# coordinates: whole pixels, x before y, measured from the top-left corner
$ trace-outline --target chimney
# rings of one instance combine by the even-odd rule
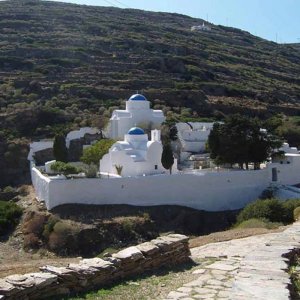
[[[151,141],[156,141],[160,142],[161,140],[161,131],[156,129],[155,130],[151,130]]]

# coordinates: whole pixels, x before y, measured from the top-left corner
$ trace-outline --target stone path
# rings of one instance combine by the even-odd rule
[[[199,274],[198,278],[169,293],[166,299],[179,299],[183,300],[202,299],[210,300],[215,299],[246,300],[281,300],[290,299],[290,293],[287,286],[291,284],[288,272],[288,259],[281,256],[288,253],[293,249],[300,248],[300,222],[297,222],[284,231],[279,233],[273,233],[224,242],[210,244],[192,249],[192,257],[195,261],[200,262],[199,267],[192,274]]]

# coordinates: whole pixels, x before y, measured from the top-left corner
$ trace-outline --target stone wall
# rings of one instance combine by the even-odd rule
[[[67,267],[56,267],[47,265],[41,268],[41,272],[24,274],[25,275],[10,275],[0,280],[0,300],[35,299],[43,299],[43,298],[74,294],[81,292],[92,290],[128,277],[143,273],[145,271],[157,269],[163,266],[176,265],[189,261],[190,251],[188,245],[188,237],[177,234],[170,234],[136,246],[129,247],[114,254],[110,257],[102,259],[98,258],[84,259],[77,264],[71,264]]]

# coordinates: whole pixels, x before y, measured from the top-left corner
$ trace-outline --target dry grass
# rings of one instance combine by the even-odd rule
[[[246,228],[240,229],[238,228],[225,231],[218,232],[203,236],[196,237],[190,239],[189,244],[190,248],[192,248],[202,246],[209,243],[221,242],[230,240],[243,238],[255,235],[265,234],[275,232],[280,232],[282,231],[287,227],[283,226],[281,227],[276,229],[256,228]]]

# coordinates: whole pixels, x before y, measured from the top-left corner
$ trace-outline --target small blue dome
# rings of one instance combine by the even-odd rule
[[[145,134],[143,129],[142,129],[138,127],[134,127],[132,128],[128,131],[129,136],[130,135],[143,135]]]
[[[131,101],[147,101],[146,97],[140,94],[136,94],[132,95],[129,99]]]

